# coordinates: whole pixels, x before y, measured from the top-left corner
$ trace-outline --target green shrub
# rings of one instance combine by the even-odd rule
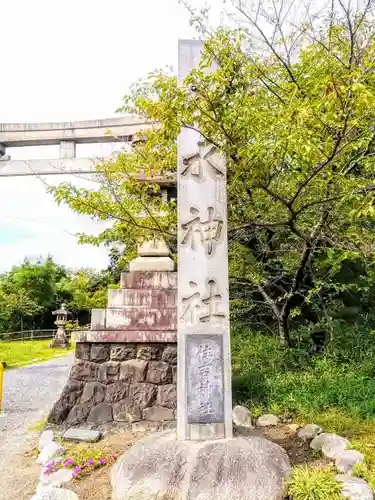
[[[341,485],[336,481],[334,472],[330,469],[319,469],[315,467],[300,466],[293,469],[291,477],[288,483],[288,493],[291,500],[340,500],[343,498],[341,494]]]
[[[329,345],[324,353],[315,354],[307,347],[303,349],[302,342],[295,349],[283,349],[276,338],[263,334],[257,334],[250,330],[233,328],[232,335],[233,394],[236,402],[252,408],[256,407],[263,411],[278,407],[280,413],[310,417],[318,413],[336,412],[338,414],[344,414],[352,419],[375,419],[375,339],[371,332],[359,331],[357,336],[352,332],[354,339],[345,341],[349,334],[344,332],[343,350],[340,354],[339,340]],[[360,348],[361,342],[358,337],[362,339],[367,352],[363,353]]]

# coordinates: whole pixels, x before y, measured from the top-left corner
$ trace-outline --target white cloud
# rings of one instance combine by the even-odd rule
[[[176,0],[140,0],[136,2],[128,0],[32,0],[3,0],[1,7],[2,26],[0,32],[2,68],[0,122],[55,121],[108,117],[113,115],[129,85],[155,68],[171,64],[176,65],[177,55],[177,39],[195,35],[188,24],[188,15]],[[0,178],[0,271],[22,261],[24,256],[52,254],[58,262],[74,267],[91,266],[102,268],[108,264],[106,248],[94,248],[90,246],[78,246],[74,237],[69,234],[79,231],[98,231],[100,227],[88,218],[76,216],[66,207],[57,207],[39,180],[32,177],[20,178]],[[52,158],[56,155],[56,147],[26,148],[9,151],[13,159]],[[86,149],[85,153],[100,154],[103,148]],[[63,179],[49,177],[48,182],[56,182]]]

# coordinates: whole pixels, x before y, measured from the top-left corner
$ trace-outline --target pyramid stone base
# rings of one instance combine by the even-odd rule
[[[129,423],[142,421],[155,422],[167,422],[175,420],[177,364],[176,313],[177,277],[175,272],[141,271],[122,273],[120,290],[109,290],[107,309],[95,309],[92,314],[91,331],[76,332],[73,337],[76,342],[76,359],[69,376],[69,380],[49,416],[49,423],[73,425],[89,424],[93,426],[115,422]]]

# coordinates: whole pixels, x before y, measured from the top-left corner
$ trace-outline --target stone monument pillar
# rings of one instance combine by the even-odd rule
[[[231,370],[229,324],[227,232],[226,166],[224,160],[212,145],[204,143],[199,133],[191,129],[183,128],[178,143],[178,312],[178,439],[216,439],[232,437],[232,421]],[[199,62],[203,43],[197,40],[179,40],[179,77],[181,81]]]

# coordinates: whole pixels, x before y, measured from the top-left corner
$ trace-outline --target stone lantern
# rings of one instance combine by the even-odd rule
[[[62,304],[61,308],[52,313],[56,316],[56,320],[54,323],[58,328],[54,339],[50,347],[60,347],[67,348],[69,344],[68,337],[67,339],[65,328],[68,319],[68,315],[72,313],[66,309],[65,304]]]

